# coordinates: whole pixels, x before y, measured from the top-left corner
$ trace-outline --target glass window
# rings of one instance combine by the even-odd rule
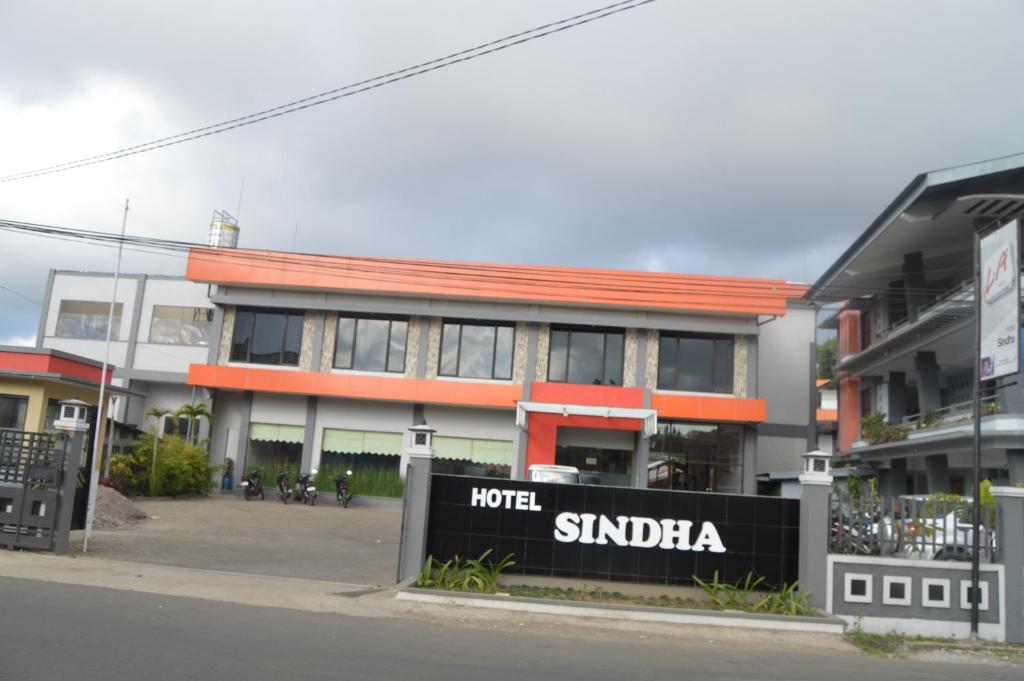
[[[382,318],[366,318],[340,317],[338,321],[334,364],[335,368],[385,372],[404,372],[408,321]]]
[[[733,394],[734,341],[731,337],[691,335],[661,335],[659,341],[658,389]]]
[[[26,418],[28,402],[28,397],[16,396],[0,395],[0,428],[4,428],[18,430],[24,430]]]
[[[209,342],[210,331],[212,324],[213,312],[212,308],[167,306],[157,305],[153,307],[153,313],[150,331],[149,342],[156,343],[207,346]]]
[[[554,382],[564,382],[584,384],[622,385],[623,372],[624,334],[620,331],[607,331],[564,329],[552,329],[550,346],[548,380]]]
[[[659,489],[742,493],[742,427],[737,425],[659,422],[657,435],[651,438],[648,471],[648,488]]]
[[[298,365],[301,348],[302,329],[304,316],[302,312],[239,309],[236,315],[231,354],[231,361],[277,365]]]
[[[56,329],[56,337],[98,340],[106,340],[107,325],[110,308],[110,302],[61,300]],[[123,307],[122,303],[115,303],[114,308],[111,332],[111,338],[118,340]]]
[[[514,349],[514,327],[509,325],[446,322],[442,329],[442,350],[439,365],[439,374],[443,376],[454,376],[466,378],[497,379],[511,380]]]

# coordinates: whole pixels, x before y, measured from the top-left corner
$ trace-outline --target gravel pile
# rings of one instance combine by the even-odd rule
[[[112,488],[99,486],[97,493],[94,520],[94,528],[102,530],[114,530],[130,528],[146,520],[149,516],[138,508],[133,502]]]

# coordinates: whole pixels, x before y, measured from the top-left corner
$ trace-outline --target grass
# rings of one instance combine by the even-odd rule
[[[906,636],[893,632],[882,634],[865,633],[859,623],[845,634],[845,638],[860,650],[875,657],[902,658],[914,652],[923,650],[976,651],[994,655],[1002,659],[1019,662],[1024,660],[1024,646],[1000,642],[917,636]]]
[[[356,496],[402,497],[403,485],[397,468],[367,467],[363,468],[352,468],[353,474],[348,476],[350,493]],[[331,463],[323,465],[315,477],[315,482],[318,490],[323,494],[334,495],[336,487],[334,479],[340,475],[344,475],[347,468],[344,463]]]

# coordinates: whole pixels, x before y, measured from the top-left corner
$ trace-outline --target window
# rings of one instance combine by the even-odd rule
[[[0,428],[5,428],[17,430],[24,430],[27,411],[28,401],[28,397],[0,395]]]
[[[743,427],[736,425],[659,421],[657,434],[651,438],[649,447],[648,488],[674,490],[703,491],[741,494],[743,464],[742,457]]]
[[[301,346],[303,319],[303,313],[295,311],[279,311],[248,309],[241,308],[237,311],[236,315],[230,361],[277,365],[298,365]]]
[[[675,335],[662,334],[659,341],[658,389],[733,394],[734,340],[730,337],[685,334]]]
[[[551,328],[548,380],[554,382],[564,382],[582,384],[622,385],[623,371],[624,334],[620,331],[608,331]]]
[[[408,320],[391,319],[340,317],[338,321],[334,358],[334,368],[369,371],[402,373],[405,369],[406,346],[408,326]]]
[[[483,324],[452,322],[443,323],[439,375],[453,377],[510,380],[512,376],[514,337],[514,327],[509,324]]]
[[[67,300],[62,300],[60,306],[56,329],[56,337],[97,340],[106,340],[107,325],[110,308],[110,302],[102,302]],[[114,306],[111,339],[117,339],[119,335],[123,304],[117,302]]]
[[[154,305],[149,338],[149,343],[154,343],[209,346],[209,338],[213,315],[213,310],[209,308],[168,306]]]

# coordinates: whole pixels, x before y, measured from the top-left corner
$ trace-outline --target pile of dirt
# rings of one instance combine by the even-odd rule
[[[114,530],[130,528],[148,519],[148,515],[137,507],[133,502],[114,489],[104,486],[99,486],[97,493],[94,520],[94,528],[101,530]]]

